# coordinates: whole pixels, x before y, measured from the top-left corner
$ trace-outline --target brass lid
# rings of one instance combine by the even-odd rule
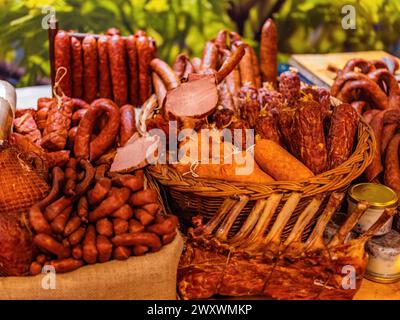
[[[398,198],[396,192],[390,188],[386,186],[381,184],[369,183],[359,183],[351,186],[348,192],[348,197],[353,200],[357,202],[363,200],[368,201],[371,208],[388,208],[397,206]]]

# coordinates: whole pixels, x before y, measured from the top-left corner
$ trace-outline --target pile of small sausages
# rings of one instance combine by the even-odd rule
[[[82,34],[59,30],[54,39],[54,63],[57,74],[62,67],[66,69],[65,75],[56,77],[55,82],[59,81],[59,87],[66,96],[82,99],[89,103],[98,98],[105,98],[114,100],[118,106],[129,103],[135,106],[141,105],[151,94],[151,79],[149,67],[149,63],[156,55],[156,45],[154,39],[146,35],[145,31],[139,31],[132,35],[123,37],[117,29],[111,28],[104,35]]]
[[[331,89],[331,94],[344,101],[349,102],[363,117],[366,122],[372,127],[377,142],[377,146],[372,162],[364,173],[365,177],[368,181],[379,183],[383,183],[393,189],[400,195],[400,172],[399,155],[400,133],[397,131],[400,123],[400,88],[395,73],[399,66],[397,60],[390,58],[370,61],[357,58],[348,61],[343,70],[340,70]]]
[[[163,216],[158,201],[156,191],[149,189],[144,189],[144,174],[142,170],[138,170],[131,174],[109,174],[109,166],[104,164],[94,167],[87,160],[71,158],[63,169],[56,167],[52,169],[52,188],[48,196],[30,208],[29,213],[29,221],[34,233],[33,243],[40,250],[35,260],[31,263],[30,272],[33,276],[40,273],[44,265],[52,265],[58,273],[68,272],[76,269],[84,265],[105,262],[113,259],[124,260],[132,256],[140,256],[148,252],[156,252],[175,238],[176,234],[177,218],[171,215]]]

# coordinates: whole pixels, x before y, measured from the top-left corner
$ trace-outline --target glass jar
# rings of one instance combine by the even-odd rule
[[[384,185],[371,183],[361,183],[354,185],[349,189],[347,198],[348,202],[348,213],[352,212],[356,207],[358,202],[364,200],[369,203],[369,207],[359,220],[354,230],[359,233],[365,233],[378,219],[386,208],[392,208],[397,207],[398,199],[396,192]],[[393,218],[391,218],[377,233],[376,235],[383,235],[389,232],[392,228],[392,224]]]

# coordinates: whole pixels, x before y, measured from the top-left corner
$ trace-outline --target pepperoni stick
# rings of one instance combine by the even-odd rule
[[[121,125],[120,130],[120,146],[124,146],[129,139],[133,136],[133,134],[137,132],[136,124],[135,109],[132,105],[127,104],[127,105],[122,106],[120,109],[120,121]]]
[[[96,98],[98,89],[98,63],[97,46],[96,39],[91,35],[86,35],[82,42],[83,56],[84,70],[83,74],[84,100],[89,103],[93,101]]]
[[[107,46],[109,40],[109,36],[103,35],[98,38],[97,44],[99,64],[99,96],[102,98],[112,98],[111,89],[111,80],[109,60]]]
[[[278,74],[277,61],[278,46],[277,41],[278,43],[277,37],[278,38],[276,26],[272,19],[268,19],[264,24],[262,28],[261,34],[260,47],[260,65],[262,76],[263,82],[270,82],[275,88]]]
[[[80,40],[75,37],[71,37],[71,42],[72,64],[72,97],[81,98],[83,93],[83,63],[82,44]]]
[[[66,96],[71,97],[72,93],[72,87],[71,78],[72,80],[71,71],[71,44],[69,36],[67,32],[63,30],[59,30],[55,37],[54,48],[54,52],[55,66],[56,72],[62,68],[66,68],[66,73],[62,79],[55,79],[56,82],[60,80],[59,86],[62,91]]]
[[[139,103],[139,98],[138,94],[139,90],[138,69],[138,56],[136,42],[136,37],[133,35],[129,35],[125,40],[126,47],[128,59],[129,79],[129,88],[130,102],[133,106],[137,106]]]
[[[112,86],[112,89],[114,100],[119,107],[127,103],[128,93],[127,91],[128,87],[126,69],[126,56],[125,43],[121,36],[117,35],[113,35],[109,40],[107,48],[108,48]]]
[[[156,58],[156,59],[151,60],[150,65],[153,71],[158,74],[163,81],[168,91],[173,89],[179,86],[180,82],[179,78],[169,66],[168,64],[160,59]]]

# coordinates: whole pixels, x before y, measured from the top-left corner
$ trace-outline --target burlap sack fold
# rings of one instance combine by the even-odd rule
[[[118,261],[114,260],[110,262],[86,266],[72,272],[55,275],[54,278],[44,274],[32,277],[0,277],[0,299],[72,299],[84,300],[91,299],[97,300],[106,299],[134,300],[159,299],[176,299],[176,277],[179,260],[183,247],[183,239],[179,233],[174,241],[162,248],[159,252],[151,253],[138,257],[132,257],[125,261]],[[55,284],[55,289],[48,288]]]

